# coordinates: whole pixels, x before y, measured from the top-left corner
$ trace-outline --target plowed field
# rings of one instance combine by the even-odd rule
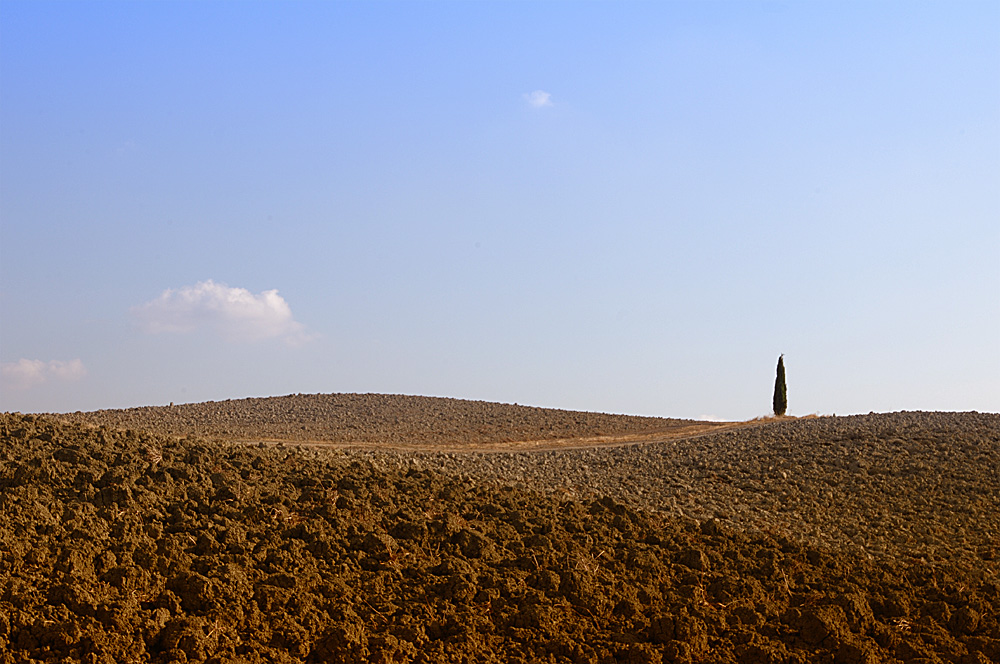
[[[56,416],[0,415],[0,662],[845,662],[1000,662],[998,563],[1000,415],[915,413],[776,422],[716,430],[703,423],[555,411],[477,402],[369,395],[314,395]]]

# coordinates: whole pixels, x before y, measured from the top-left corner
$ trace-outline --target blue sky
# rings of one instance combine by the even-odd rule
[[[917,410],[1000,410],[1000,5],[995,2],[286,2],[6,2],[0,12],[0,410],[68,411],[313,392],[368,392],[434,395],[584,410],[698,418],[744,419],[768,414],[777,355],[785,353],[790,414]]]

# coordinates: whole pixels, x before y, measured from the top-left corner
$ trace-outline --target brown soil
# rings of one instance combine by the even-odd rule
[[[170,435],[194,435],[247,442],[291,442],[329,447],[448,451],[478,451],[524,449],[549,449],[567,446],[617,444],[706,432],[735,424],[560,410],[480,401],[397,395],[359,394],[319,394],[234,400],[61,415],[61,419],[122,429],[128,428]]]
[[[60,418],[5,414],[0,417],[0,662],[724,662],[1000,662],[1000,591],[994,574],[996,549],[979,547],[980,572],[944,560],[924,564],[811,544],[786,532],[752,532],[731,519],[696,520],[627,506],[619,495],[567,497],[505,485],[505,460],[538,454],[445,455],[441,458],[488,459],[501,482],[487,481],[422,454],[412,457],[278,445],[250,445],[189,435],[182,429],[135,422],[130,430],[84,423],[134,415],[106,411]],[[941,440],[942,420],[958,428],[952,439],[987,454],[981,494],[995,497],[1000,417],[966,414],[907,428],[904,441]],[[546,422],[590,415],[545,411],[482,435],[482,444],[529,439],[567,439],[566,428],[537,435]],[[595,415],[586,437],[645,435],[634,420],[616,425]],[[462,426],[440,422],[426,438],[457,446]],[[780,440],[796,423],[779,423],[756,428]],[[233,439],[279,438],[245,424]],[[848,419],[845,426],[871,437],[877,430]],[[458,411],[491,410],[461,402]],[[936,470],[951,475],[946,454]],[[398,417],[385,409],[372,422]],[[995,505],[981,522],[995,523]],[[289,427],[295,418],[273,416]]]

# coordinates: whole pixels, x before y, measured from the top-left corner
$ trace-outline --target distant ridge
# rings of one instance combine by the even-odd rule
[[[647,436],[697,424],[711,427],[724,425],[690,420],[572,411],[451,398],[402,395],[336,393],[332,394],[295,394],[272,397],[248,398],[167,406],[152,406],[59,415],[63,420],[113,428],[141,430],[174,436],[193,435],[223,439],[376,444],[486,444],[516,441],[611,437]]]

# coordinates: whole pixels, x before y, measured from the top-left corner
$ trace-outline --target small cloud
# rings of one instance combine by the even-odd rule
[[[134,154],[137,149],[137,143],[132,140],[128,140],[116,146],[115,151],[118,157],[125,157]]]
[[[727,420],[723,418],[713,415],[701,415],[698,419],[702,421],[711,422],[726,422]]]
[[[18,362],[0,364],[0,373],[5,384],[16,390],[24,390],[39,386],[52,380],[63,382],[69,382],[78,380],[86,374],[86,370],[81,360],[61,361],[55,360],[46,362],[41,360],[20,359]]]
[[[303,325],[294,320],[289,306],[276,290],[264,291],[256,295],[245,289],[232,287],[209,280],[177,289],[167,289],[155,299],[133,308],[132,315],[144,331],[152,334],[167,333],[184,334],[207,328],[228,341],[251,342],[278,338],[290,345],[298,345],[313,339],[315,335],[308,333]]]
[[[541,90],[537,90],[532,92],[524,94],[523,96],[530,106],[537,108],[552,106],[553,104],[550,93]]]

